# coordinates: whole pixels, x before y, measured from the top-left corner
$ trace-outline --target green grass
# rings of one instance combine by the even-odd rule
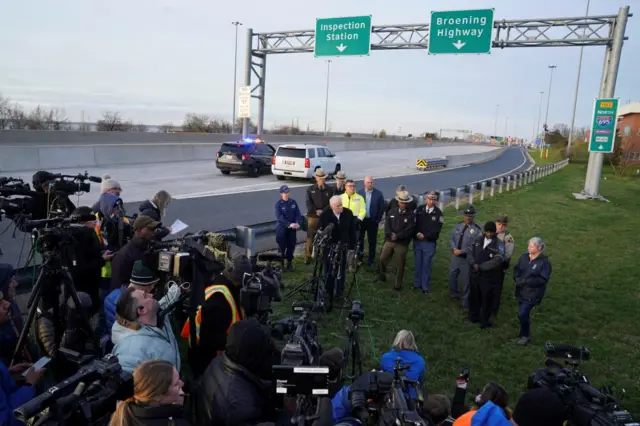
[[[592,360],[583,364],[582,370],[596,385],[613,384],[617,390],[626,389],[627,393],[623,407],[640,414],[640,358],[638,325],[640,321],[640,250],[638,246],[640,231],[640,181],[615,178],[608,167],[604,169],[607,180],[602,181],[601,192],[611,203],[576,201],[570,193],[580,191],[584,182],[586,165],[570,166],[530,186],[477,203],[479,223],[490,220],[500,213],[507,213],[511,220],[510,229],[516,241],[516,257],[525,251],[530,236],[539,235],[546,241],[553,271],[547,294],[542,305],[534,310],[532,318],[532,344],[524,348],[514,345],[512,341],[518,330],[511,272],[506,277],[501,310],[492,330],[483,330],[467,321],[459,306],[448,298],[449,231],[460,218],[451,208],[445,210],[446,221],[436,255],[430,296],[412,292],[413,256],[409,255],[402,293],[393,291],[391,278],[385,283],[378,282],[374,272],[365,268],[359,274],[358,285],[351,297],[362,299],[366,312],[366,325],[360,332],[366,367],[377,368],[380,355],[388,349],[396,333],[403,328],[412,330],[419,339],[418,345],[427,362],[429,392],[452,393],[456,375],[462,366],[471,366],[472,376],[471,393],[493,379],[508,389],[512,406],[520,393],[525,390],[528,377],[534,370],[544,365],[543,343],[548,340],[586,346],[591,350]],[[325,349],[335,346],[342,347],[345,319],[338,310],[320,319],[321,341]],[[310,275],[310,268],[297,259],[296,272],[284,275],[289,287]]]

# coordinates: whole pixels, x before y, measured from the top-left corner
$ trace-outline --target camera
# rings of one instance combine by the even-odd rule
[[[323,349],[317,339],[318,333],[317,323],[309,318],[309,312],[310,304],[307,302],[294,302],[293,307],[293,313],[303,311],[302,315],[289,317],[276,321],[272,326],[272,336],[277,339],[282,340],[285,335],[292,335],[282,350],[281,357],[281,364],[292,366],[305,366],[316,365]]]
[[[101,359],[69,353],[70,356],[78,356],[78,362],[83,364],[76,374],[53,386],[38,396],[14,410],[15,418],[25,423],[38,415],[38,424],[44,425],[87,424],[106,424],[114,411],[118,400],[125,400],[133,395],[133,379],[131,374],[123,371],[116,356],[108,355]]]
[[[555,344],[547,341],[544,346],[544,351],[547,358],[545,362],[545,368],[539,369],[530,376],[528,383],[528,389],[545,388],[557,394],[563,401],[569,414],[569,420],[567,424],[572,426],[609,425],[614,426],[637,425],[629,412],[621,408],[618,401],[613,395],[610,387],[596,388],[590,383],[586,375],[579,373],[579,362],[590,358],[590,351],[585,347],[581,347],[565,344]],[[566,367],[551,358],[560,358],[565,360]]]
[[[269,266],[258,272],[244,275],[242,286],[240,293],[241,302],[246,318],[253,317],[265,325],[268,318],[268,314],[272,312],[271,306],[271,302],[281,302],[281,296],[280,292],[281,282],[281,276],[279,271]]]
[[[352,322],[356,323],[361,321],[364,320],[365,314],[364,308],[363,307],[361,301],[355,300],[352,303],[351,309],[349,313],[349,318]]]

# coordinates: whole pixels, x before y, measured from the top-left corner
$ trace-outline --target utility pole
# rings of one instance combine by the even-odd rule
[[[572,116],[570,126],[570,130],[566,152],[566,155],[568,158],[571,152],[573,136],[574,132],[575,118],[579,91],[583,53],[584,46],[581,46],[580,48],[578,69],[577,74],[576,84],[574,96],[574,100],[572,112]],[[585,17],[588,17],[589,10],[590,4],[590,0],[587,0],[586,10]],[[586,35],[586,26],[583,31],[583,37],[587,36]]]
[[[545,146],[547,142],[548,128],[548,116],[550,103],[551,93],[552,83],[553,73],[554,69],[558,66],[554,65],[550,65],[547,67],[551,70],[550,71],[549,90],[548,91],[547,102],[544,127],[545,128],[544,135],[544,144]]]
[[[233,21],[231,24],[235,26],[235,38],[234,61],[234,67],[233,90],[233,101],[232,124],[232,134],[236,134],[236,117],[237,79],[237,65],[238,43],[238,26],[242,25],[242,23],[238,21]]]
[[[330,75],[330,65],[332,61],[330,60],[326,60],[327,66],[326,88],[325,110],[324,136],[326,137],[327,135],[328,112],[329,93]]]
[[[505,120],[505,128],[504,137],[506,138],[508,135],[508,123],[509,117],[506,117]]]
[[[543,91],[540,91],[540,98],[538,111],[538,115],[536,123],[535,140],[540,132],[540,126],[542,110],[543,97],[544,93]]]
[[[498,118],[499,104],[497,104],[496,107],[496,113],[494,125],[494,132],[493,136],[496,137],[497,137],[497,132]]]

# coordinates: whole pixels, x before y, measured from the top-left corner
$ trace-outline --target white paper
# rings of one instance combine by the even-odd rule
[[[178,233],[188,228],[188,225],[181,221],[182,220],[177,219],[171,226],[171,230],[172,230],[171,234],[173,235]]]

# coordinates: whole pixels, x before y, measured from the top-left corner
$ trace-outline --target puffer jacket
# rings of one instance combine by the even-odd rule
[[[135,323],[124,325],[117,320],[113,325],[111,338],[114,345],[112,354],[118,357],[119,362],[123,369],[130,373],[141,363],[148,360],[165,360],[173,364],[179,372],[181,367],[179,347],[171,326],[170,317],[165,317],[161,327],[156,327]]]
[[[183,418],[183,407],[178,405],[162,405],[154,406],[137,403],[127,403],[123,411],[122,425],[133,426],[189,426],[189,422]]]
[[[392,348],[389,352],[383,354],[380,362],[382,371],[393,374],[397,359],[400,358],[403,366],[408,365],[409,369],[404,371],[404,373],[409,380],[416,381],[422,385],[424,383],[426,370],[426,364],[424,359],[420,353],[416,351],[406,350],[397,351]],[[410,389],[410,395],[415,400],[418,396],[413,388]]]
[[[159,222],[162,222],[162,217],[159,209],[151,200],[146,200],[141,203],[139,207],[140,216],[147,216]],[[166,227],[160,226],[156,231],[156,238],[160,240],[161,239],[167,236],[170,232]]]

